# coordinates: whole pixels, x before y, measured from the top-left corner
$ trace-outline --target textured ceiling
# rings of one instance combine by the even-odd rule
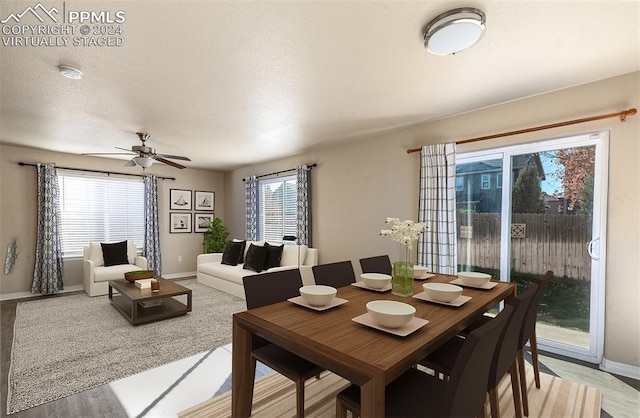
[[[113,21],[118,10],[126,20],[121,24],[123,45],[110,47],[74,45],[72,36],[68,46],[5,46],[12,36],[4,33],[17,25],[13,19],[4,24],[0,52],[0,142],[71,153],[110,152],[137,145],[136,131],[151,133],[149,144],[161,153],[185,155],[194,160],[186,166],[224,170],[303,152],[330,142],[345,141],[449,115],[640,70],[640,1],[485,1],[462,3],[455,1],[170,1],[65,1],[41,2],[48,10],[55,6],[68,21],[70,11],[108,11]],[[471,49],[452,56],[431,56],[423,47],[421,29],[432,18],[446,10],[463,6],[478,7],[487,14],[487,30],[482,40]],[[37,1],[1,1],[0,20],[37,5]],[[71,64],[85,73],[80,82],[63,78],[57,71],[58,64]],[[21,17],[19,25],[40,23],[28,13]],[[117,25],[87,23],[91,29],[103,30]],[[69,21],[79,37],[80,23]]]

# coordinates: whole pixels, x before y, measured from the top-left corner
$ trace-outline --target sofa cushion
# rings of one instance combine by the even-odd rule
[[[275,267],[279,267],[280,266],[283,250],[284,245],[280,245],[278,246],[267,243],[264,244],[267,249],[267,255],[264,267],[265,270]]]
[[[300,255],[299,264],[298,261],[298,245],[284,245],[284,247],[280,265],[283,266],[294,266],[303,265],[306,255],[307,249],[306,245],[299,245],[300,252],[299,257]]]
[[[239,259],[238,264],[243,264],[244,262],[244,258],[247,248],[246,244],[246,240],[233,239],[233,242],[241,242],[242,244],[242,251],[241,251]]]
[[[104,266],[106,267],[118,265],[125,265],[129,264],[128,256],[127,251],[127,241],[121,241],[123,242],[111,243],[101,243],[102,253],[104,261]]]
[[[256,272],[260,272],[265,269],[265,264],[267,257],[267,252],[268,250],[266,242],[265,245],[261,246],[250,244],[249,248],[245,256],[244,264],[243,269],[251,270]]]
[[[257,274],[256,272],[245,270],[240,266],[234,266],[224,265],[218,262],[209,262],[198,265],[198,272],[220,279],[243,285],[242,277],[250,275]]]
[[[221,263],[232,266],[236,266],[239,262],[244,250],[245,241],[228,241],[226,245],[225,249],[223,253]]]
[[[104,267],[106,266],[98,267],[94,267],[94,282],[103,282],[113,280],[117,280],[124,279],[124,273],[137,270],[141,270],[143,269],[135,265],[125,264]]]
[[[104,261],[101,244],[98,242],[90,242],[89,247],[88,259],[94,262],[94,266],[97,267],[104,266]]]

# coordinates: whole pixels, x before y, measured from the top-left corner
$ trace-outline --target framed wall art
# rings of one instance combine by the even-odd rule
[[[215,216],[214,213],[194,213],[194,232],[198,233],[202,233],[207,232],[209,224],[212,222]]]
[[[176,189],[170,189],[170,210],[192,210],[192,194],[190,190]]]
[[[194,210],[207,211],[215,211],[215,193],[206,191],[195,191],[194,203]]]
[[[192,233],[192,213],[182,213],[170,212],[170,226],[169,233]]]

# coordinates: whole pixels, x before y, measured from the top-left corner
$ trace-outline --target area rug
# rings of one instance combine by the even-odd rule
[[[596,418],[600,417],[601,401],[601,392],[597,389],[546,374],[541,374],[541,389],[536,389],[533,383],[533,371],[530,367],[527,374],[529,388],[529,417],[565,417]],[[277,373],[272,373],[257,380],[255,384],[252,417],[295,417],[295,386],[292,381]],[[348,385],[347,381],[332,373],[324,372],[321,378],[308,380],[305,389],[305,417],[316,418],[335,417],[335,395]],[[231,417],[231,393],[227,392],[179,413],[180,418]],[[509,418],[515,416],[509,377],[499,382],[499,400],[501,417]],[[491,416],[488,401],[485,407],[485,416]]]
[[[246,301],[200,284],[194,279],[179,282],[192,290],[192,311],[186,315],[143,325],[133,326],[112,306],[107,296],[89,298],[84,294],[17,303],[8,384],[7,414],[13,413],[98,386],[229,343],[232,338],[232,314],[246,309]]]

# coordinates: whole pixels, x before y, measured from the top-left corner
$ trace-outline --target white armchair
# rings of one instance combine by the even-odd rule
[[[127,257],[130,264],[124,264],[109,266],[104,266],[104,261],[101,244],[98,242],[91,242],[88,246],[84,246],[83,257],[83,282],[85,291],[90,297],[108,294],[108,281],[113,280],[124,279],[124,273],[131,271],[147,269],[147,258],[136,255],[136,248],[133,240],[127,240]]]

